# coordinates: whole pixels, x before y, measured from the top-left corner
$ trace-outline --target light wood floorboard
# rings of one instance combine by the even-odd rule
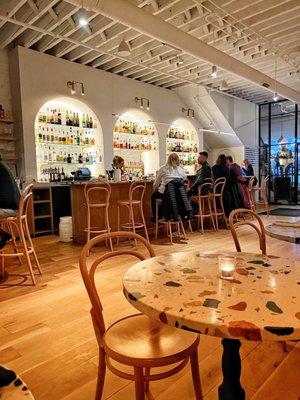
[[[82,282],[78,267],[78,256],[82,247],[76,245],[60,243],[56,236],[34,239],[39,259],[44,273],[42,277],[37,276],[37,286],[33,288],[23,266],[11,265],[7,268],[10,274],[9,280],[0,286],[0,363],[16,370],[26,382],[38,400],[88,400],[94,398],[97,370],[97,346],[89,314],[90,305]],[[247,399],[258,400],[299,400],[300,396],[299,382],[300,370],[300,347],[289,343],[286,354],[278,343],[243,342],[241,347],[242,365],[242,383],[247,393]],[[132,258],[122,257],[117,261],[108,261],[97,274],[97,282],[103,302],[107,324],[123,316],[136,312],[125,299],[122,293],[122,275],[136,261]],[[221,382],[221,359],[222,351],[220,339],[202,335],[199,350],[201,377],[205,400],[217,400],[217,389]],[[202,251],[217,250],[234,250],[234,245],[228,230],[221,230],[217,232],[206,231],[204,236],[197,232],[188,235],[189,241],[169,245],[163,237],[153,243],[157,255],[178,251],[198,250]],[[188,366],[177,375],[163,381],[152,383],[148,400],[185,400],[194,399],[192,380]],[[127,400],[134,399],[134,385],[107,372],[103,399],[118,400]],[[268,254],[283,255],[300,258],[300,245],[292,244],[267,237]],[[245,227],[241,232],[243,251],[258,252],[258,246],[255,234]],[[271,216],[264,221],[272,221]]]

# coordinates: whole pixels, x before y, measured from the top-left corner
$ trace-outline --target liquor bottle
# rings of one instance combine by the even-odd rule
[[[72,162],[72,158],[70,154],[68,154],[67,159],[67,163],[71,164]]]
[[[0,118],[4,119],[5,115],[5,111],[2,106],[1,104],[0,107]]]
[[[78,159],[78,163],[83,163],[83,156],[80,154],[79,153]]]
[[[62,122],[62,115],[60,109],[58,109],[57,120],[57,124],[60,124],[61,126]]]
[[[69,114],[67,110],[65,116],[66,121],[66,125],[69,126],[70,125]]]
[[[85,128],[86,128],[86,123],[85,114],[83,114],[82,119],[82,127]]]

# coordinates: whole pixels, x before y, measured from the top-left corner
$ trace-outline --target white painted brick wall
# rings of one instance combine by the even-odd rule
[[[11,118],[12,116],[12,110],[11,93],[10,82],[9,65],[8,50],[4,49],[1,49],[0,52],[0,103],[5,110],[5,113],[6,117]]]

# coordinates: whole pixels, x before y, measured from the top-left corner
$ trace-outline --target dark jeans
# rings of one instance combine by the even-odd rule
[[[163,194],[157,191],[156,191],[152,193],[151,198],[151,204],[153,219],[157,218],[156,217],[156,199],[163,199]]]

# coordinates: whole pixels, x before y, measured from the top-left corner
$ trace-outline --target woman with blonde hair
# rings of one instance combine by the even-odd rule
[[[154,191],[151,197],[151,203],[153,218],[155,221],[156,203],[156,199],[163,199],[166,187],[171,181],[178,180],[184,181],[186,178],[186,174],[184,168],[180,164],[180,159],[176,153],[171,153],[168,157],[165,165],[160,168],[157,174],[153,187]]]

